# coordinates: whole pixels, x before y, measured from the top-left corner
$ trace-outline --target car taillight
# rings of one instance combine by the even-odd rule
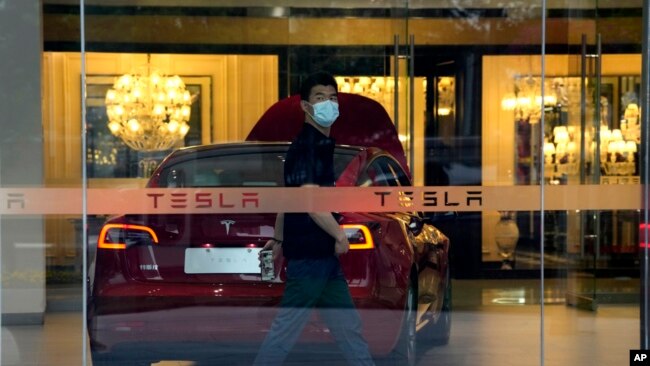
[[[347,237],[350,244],[350,249],[370,249],[374,248],[374,242],[367,226],[363,225],[351,224],[345,224],[341,226],[345,232]]]
[[[649,224],[643,223],[641,223],[639,227],[639,246],[642,248],[648,248],[648,238],[646,238],[646,231],[650,229],[650,228]]]
[[[98,241],[98,248],[109,249],[124,249],[133,245],[151,245],[158,242],[157,236],[151,228],[139,225],[123,224],[106,224],[101,230]]]

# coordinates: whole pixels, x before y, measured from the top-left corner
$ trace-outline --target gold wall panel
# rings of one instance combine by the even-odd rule
[[[177,44],[246,45],[392,45],[394,34],[400,34],[403,38],[407,33],[407,23],[405,18],[286,18],[159,16],[87,15],[86,20],[86,42]],[[413,18],[408,20],[408,33],[415,35],[417,45],[528,45],[541,43],[541,19],[516,21],[506,18]],[[547,21],[547,44],[580,44],[582,33],[593,35],[596,22],[589,19],[570,19],[552,18]],[[640,18],[606,18],[598,20],[598,31],[602,33],[604,41],[609,43],[636,44],[642,37]],[[44,38],[46,42],[79,42],[79,17],[74,15],[44,14]]]
[[[207,76],[211,78],[211,99],[203,101],[202,115],[203,143],[240,141],[244,139],[262,114],[279,99],[278,57],[271,55],[166,55],[155,54],[150,57],[152,65],[167,74],[178,74],[182,76]],[[44,174],[46,187],[80,187],[82,183],[81,126],[81,53],[45,52],[43,56],[43,108]],[[48,265],[75,265],[81,254],[77,253],[78,229],[74,225],[79,222],[79,218],[65,215],[54,215],[45,217],[45,241],[52,244],[47,247]],[[87,53],[86,58],[86,75],[115,75],[134,71],[136,67],[146,63],[146,54]],[[117,188],[133,188],[142,187],[146,181],[136,178],[90,179],[88,187]]]

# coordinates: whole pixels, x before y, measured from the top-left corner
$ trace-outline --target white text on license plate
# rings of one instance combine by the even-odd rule
[[[188,274],[259,274],[260,271],[258,254],[261,248],[186,248],[185,253],[184,272]]]

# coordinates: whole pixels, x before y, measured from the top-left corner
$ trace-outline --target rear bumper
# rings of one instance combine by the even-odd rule
[[[126,280],[113,274],[118,272],[108,271],[96,282],[89,302],[88,317],[88,327],[93,353],[107,352],[137,344],[155,345],[174,344],[232,344],[252,344],[254,348],[258,347],[268,333],[272,322],[277,313],[284,289],[284,284],[255,281],[236,283],[207,283],[201,284],[149,282]],[[351,294],[362,320],[363,333],[374,355],[388,354],[393,348],[401,328],[403,304],[398,301],[404,291],[399,288],[377,288],[374,271],[359,271],[355,268],[370,268],[365,264],[347,269]],[[326,326],[319,319],[317,311],[305,328],[299,340],[303,344],[333,345],[333,340]],[[368,255],[365,251],[357,255]]]
[[[212,344],[205,352],[210,353],[220,345],[232,344],[249,349],[257,349],[269,331],[271,324],[277,313],[280,296],[261,298],[232,298],[222,301],[209,298],[139,297],[96,297],[89,300],[88,325],[92,353],[112,352],[137,345],[144,348],[142,352],[167,345],[181,344],[185,346],[165,350],[176,356],[161,359],[176,359],[182,356],[190,345],[195,345]],[[384,355],[391,351],[396,341],[401,323],[403,312],[384,308],[374,298],[354,298],[357,308],[349,311],[357,311],[362,318],[363,332],[373,354]],[[334,341],[326,326],[315,311],[299,339],[300,345],[333,345]]]

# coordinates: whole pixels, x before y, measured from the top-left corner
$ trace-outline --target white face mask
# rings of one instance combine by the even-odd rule
[[[330,127],[339,116],[338,104],[330,100],[326,100],[312,105],[314,111],[314,115],[310,115],[315,122],[319,125],[324,128]]]

